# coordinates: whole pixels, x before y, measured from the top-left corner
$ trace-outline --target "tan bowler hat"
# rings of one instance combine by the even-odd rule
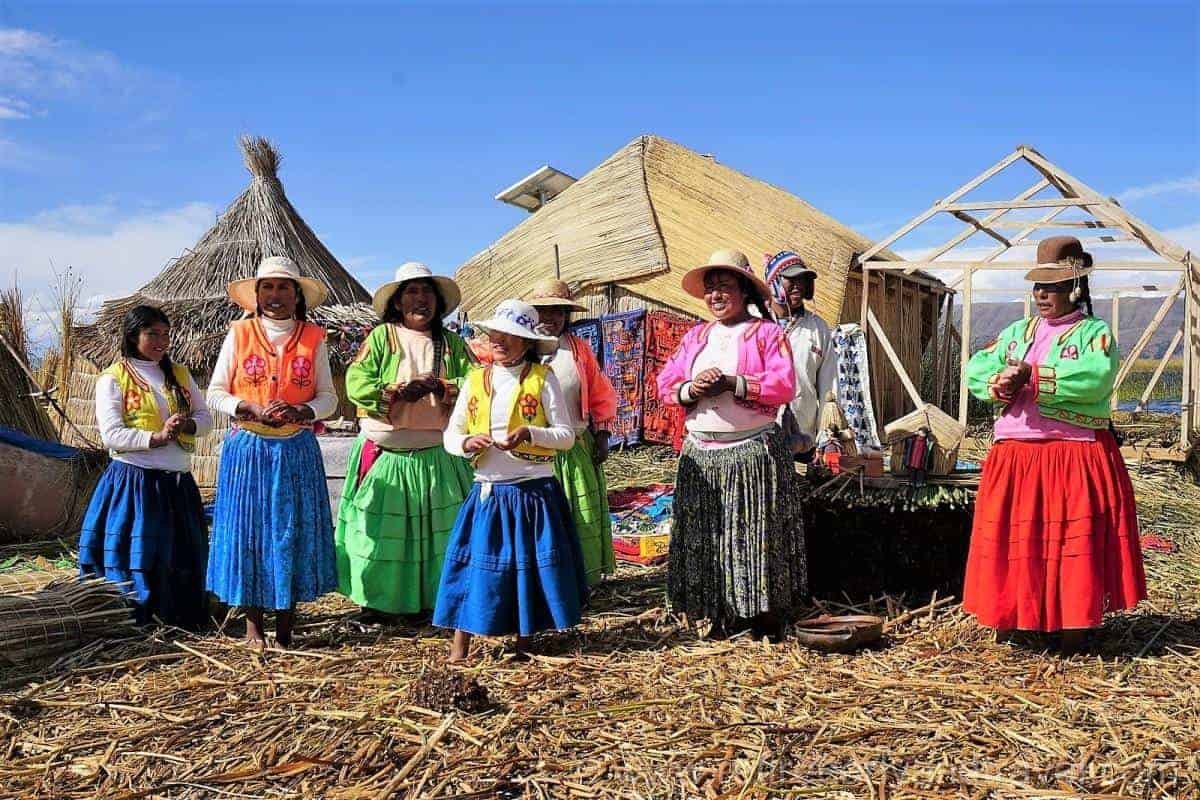
[[[384,317],[387,310],[387,305],[398,287],[409,281],[424,279],[432,281],[446,306],[444,313],[447,317],[461,304],[461,292],[455,281],[448,277],[434,275],[429,267],[419,262],[406,262],[397,269],[393,279],[376,289],[373,294],[372,305],[377,315]]]

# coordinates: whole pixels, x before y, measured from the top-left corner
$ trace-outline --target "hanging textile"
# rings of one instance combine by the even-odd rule
[[[603,339],[601,329],[601,320],[597,318],[580,319],[570,325],[570,332],[583,339],[589,344],[599,364],[603,367]]]
[[[644,394],[644,439],[649,442],[674,445],[681,440],[685,414],[681,407],[663,404],[655,390],[658,374],[667,360],[677,348],[686,332],[697,324],[694,320],[664,311],[655,311],[648,314],[646,319],[644,384],[647,388]]]
[[[836,399],[845,416],[849,429],[853,431],[858,450],[868,447],[881,448],[872,403],[866,340],[861,327],[853,323],[847,323],[837,327],[832,334],[833,355],[837,360]]]
[[[610,428],[610,443],[631,445],[640,442],[643,415],[644,389],[644,326],[646,314],[644,309],[603,316],[601,320],[603,351],[603,370],[616,390],[618,397],[617,414]]]

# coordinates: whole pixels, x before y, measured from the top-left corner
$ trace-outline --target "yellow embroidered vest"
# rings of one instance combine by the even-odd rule
[[[541,397],[548,366],[539,364],[527,364],[520,375],[519,384],[510,413],[507,430],[510,434],[523,424],[532,427],[548,427],[548,421]],[[467,427],[469,436],[491,435],[491,416],[493,389],[492,382],[492,366],[474,369],[468,374],[466,388],[467,394]],[[536,446],[529,441],[517,447],[512,453],[522,459],[535,462],[553,461],[557,451]]]
[[[159,407],[155,394],[151,387],[134,368],[123,359],[108,367],[103,373],[113,376],[121,391],[123,399],[123,422],[126,427],[155,432],[161,429],[167,417],[181,411],[173,392],[163,386],[161,390],[168,403],[168,414],[164,415]],[[192,400],[188,388],[190,381],[188,369],[182,365],[172,364],[173,370],[177,382],[190,405]],[[187,454],[195,450],[195,436],[180,433],[175,441]]]

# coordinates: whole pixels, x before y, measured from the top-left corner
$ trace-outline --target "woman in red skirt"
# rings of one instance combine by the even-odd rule
[[[982,623],[1005,633],[1014,630],[1061,632],[1063,653],[1079,651],[1089,630],[1100,627],[1104,612],[1131,608],[1147,596],[1132,484],[1110,426],[1110,402],[1119,359],[1110,326],[1093,316],[1087,278],[1093,260],[1074,236],[1043,239],[1037,250],[1038,267],[1027,274],[1039,315],[1011,324],[992,345],[973,355],[966,370],[969,391],[995,406],[994,445],[986,460],[977,499],[962,605]]]

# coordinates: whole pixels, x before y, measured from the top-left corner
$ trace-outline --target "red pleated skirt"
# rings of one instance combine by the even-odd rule
[[[976,616],[980,623],[993,628],[1045,631],[1099,627],[1105,612],[1131,608],[1147,596],[1133,488],[1117,443],[1109,431],[1097,431],[1095,442],[1001,440],[992,448],[985,462],[977,498],[963,596],[963,608]]]

